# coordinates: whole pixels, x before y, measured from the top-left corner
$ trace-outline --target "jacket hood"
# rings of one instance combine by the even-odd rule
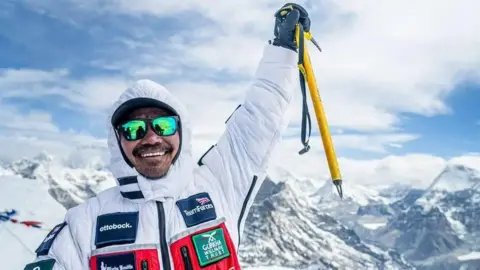
[[[165,87],[150,80],[139,80],[123,92],[119,98],[113,105],[109,111],[107,124],[109,132],[108,137],[108,146],[110,153],[110,161],[109,168],[116,179],[121,194],[126,198],[136,202],[142,202],[152,200],[163,201],[168,198],[178,198],[189,183],[193,178],[193,163],[191,140],[192,134],[190,121],[186,109],[174,95],[168,91]],[[129,165],[122,153],[117,136],[112,124],[112,117],[117,109],[128,101],[148,99],[162,103],[174,109],[177,113],[180,119],[180,124],[181,128],[179,130],[181,139],[179,153],[174,163],[164,177],[157,179],[149,180],[140,175],[137,170]],[[149,102],[145,104],[150,106]]]

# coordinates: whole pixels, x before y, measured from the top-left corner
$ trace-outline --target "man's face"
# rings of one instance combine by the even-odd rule
[[[147,178],[158,178],[164,176],[167,172],[171,164],[179,149],[180,140],[178,130],[174,135],[168,136],[159,136],[154,132],[149,124],[147,127],[147,133],[143,138],[135,141],[128,141],[121,135],[121,145],[126,155],[139,173]],[[128,117],[128,119],[143,119],[148,118],[152,119],[161,116],[168,116],[167,111],[157,108],[141,108],[133,111]]]

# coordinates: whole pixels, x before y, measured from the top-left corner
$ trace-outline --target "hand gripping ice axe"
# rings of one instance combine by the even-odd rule
[[[300,79],[300,84],[303,98],[302,127],[301,138],[304,148],[298,153],[301,155],[309,151],[310,147],[308,141],[306,131],[307,123],[309,128],[309,138],[311,131],[311,122],[308,110],[305,81],[307,82],[310,94],[314,108],[325,152],[329,167],[330,175],[340,197],[343,198],[342,183],[342,179],[328,124],[326,116],[320,96],[310,58],[306,40],[311,41],[320,52],[321,49],[313,37],[310,31],[310,22],[308,18],[308,13],[302,7],[295,4],[285,4],[280,10],[275,13],[275,17],[282,17],[287,15],[291,10],[296,9],[300,10],[300,22],[308,21],[305,23],[297,23],[295,30],[295,39],[298,50],[299,57],[298,64]]]

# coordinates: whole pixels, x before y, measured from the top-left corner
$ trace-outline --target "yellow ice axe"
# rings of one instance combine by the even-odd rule
[[[296,26],[295,34],[295,38],[299,53],[298,69],[299,68],[301,75],[300,81],[303,93],[305,89],[304,79],[307,83],[314,108],[325,152],[329,167],[330,174],[333,182],[339,194],[340,198],[343,198],[342,183],[342,179],[337,158],[331,136],[326,116],[320,96],[317,85],[313,69],[311,63],[307,43],[304,39],[309,40],[321,51],[321,49],[315,40],[312,36],[310,31],[304,31],[303,27],[299,22]],[[293,6],[288,6],[279,13],[283,16],[287,14],[289,9],[293,10]],[[305,148],[299,153],[302,154],[309,150],[309,146],[305,144]]]

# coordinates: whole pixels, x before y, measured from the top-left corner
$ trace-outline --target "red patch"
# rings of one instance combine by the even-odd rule
[[[131,264],[135,264],[135,269],[139,269],[160,270],[160,263],[158,257],[157,249],[146,249],[142,250],[134,250],[130,251],[114,252],[103,254],[99,254],[94,256],[90,258],[90,270],[102,270],[102,264],[105,267],[110,267],[114,270],[116,266],[119,269],[130,269]]]
[[[232,270],[241,269],[238,259],[236,250],[232,240],[224,222],[222,224],[201,230],[197,231],[190,235],[184,237],[172,243],[170,247],[173,260],[174,269],[179,270],[194,270],[198,269],[207,270],[219,269]],[[193,236],[213,230],[221,227],[225,239],[225,243],[230,254],[229,256],[204,267],[200,267],[199,256],[196,251],[192,238]]]

